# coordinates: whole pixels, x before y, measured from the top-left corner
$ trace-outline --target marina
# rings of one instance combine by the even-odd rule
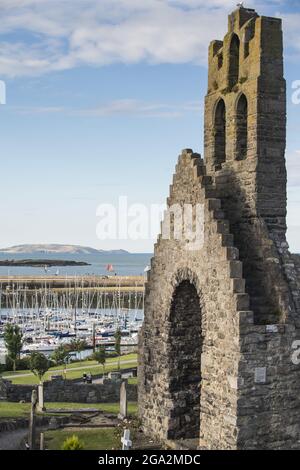
[[[121,330],[121,343],[124,351],[137,345],[137,336],[143,320],[144,300],[144,276],[67,276],[63,277],[53,276],[36,277],[15,276],[0,278],[0,356],[4,356],[6,352],[3,336],[6,324],[15,324],[19,326],[23,336],[23,344],[21,358],[36,350],[50,356],[59,345],[68,345],[75,339],[83,340],[85,346],[83,356],[90,354],[89,350],[94,349],[99,345],[104,345],[107,350],[113,350],[115,342],[115,334],[117,330]]]

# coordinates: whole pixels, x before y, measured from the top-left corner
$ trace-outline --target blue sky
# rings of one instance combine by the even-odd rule
[[[0,107],[1,137],[1,247],[24,243],[73,243],[108,249],[121,247],[133,251],[152,251],[153,240],[130,241],[122,240],[99,241],[96,235],[96,207],[102,203],[117,203],[118,195],[127,195],[129,203],[161,204],[165,201],[178,155],[182,149],[188,147],[203,154],[203,101],[206,90],[206,70],[207,47],[210,40],[221,39],[226,31],[228,14],[235,8],[236,2],[225,0],[202,1],[198,0],[0,0],[1,19],[0,32],[0,79],[5,80],[7,88],[7,104]],[[288,238],[291,250],[300,252],[300,147],[299,120],[300,106],[292,103],[292,83],[300,78],[300,1],[279,1],[245,1],[247,7],[255,7],[260,14],[283,17],[285,33],[285,71],[288,89],[288,146],[286,155],[289,174],[288,193]]]

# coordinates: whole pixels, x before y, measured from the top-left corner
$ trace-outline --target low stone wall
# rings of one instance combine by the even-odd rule
[[[30,402],[31,400],[31,396],[32,390],[37,387],[30,385],[16,385],[7,380],[0,380],[0,399],[13,402],[17,402],[21,401]]]
[[[7,383],[9,383],[5,380],[0,378],[0,401],[5,400],[7,400]]]
[[[118,402],[120,398],[120,392],[121,380],[105,380],[103,384],[89,384],[75,383],[69,380],[55,379],[55,380],[44,382],[44,402],[66,402],[89,403],[99,403]],[[16,385],[6,380],[0,380],[0,399],[15,402],[23,401],[30,402],[32,389],[37,387],[30,385]],[[127,384],[127,401],[137,401],[137,386],[132,384]]]

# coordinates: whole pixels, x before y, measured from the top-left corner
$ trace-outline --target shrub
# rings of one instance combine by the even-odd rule
[[[13,363],[12,359],[8,356],[7,355],[5,359],[6,361],[6,370],[8,371],[12,371],[13,369]]]
[[[17,359],[15,364],[16,368],[16,370],[28,370],[30,369],[29,362],[29,357],[24,357],[20,359]],[[6,371],[12,371],[14,366],[13,361],[9,356],[6,356],[6,367],[5,365]]]
[[[59,345],[54,351],[51,356],[51,360],[57,365],[63,365],[66,361],[69,355],[69,353],[65,345]]]
[[[73,435],[65,440],[61,448],[63,450],[83,450],[84,448],[84,443],[75,435]]]
[[[17,361],[16,366],[17,364],[17,370],[29,370],[30,368],[30,359],[27,355],[27,357],[24,357],[18,360]]]
[[[107,358],[114,358],[118,356],[118,354],[114,351],[109,351],[111,352],[107,352]]]
[[[29,362],[30,360],[30,369],[33,373],[35,375],[39,378],[40,382],[41,382],[44,375],[49,369],[50,365],[50,363],[47,357],[43,354],[37,351],[35,351],[30,354]]]

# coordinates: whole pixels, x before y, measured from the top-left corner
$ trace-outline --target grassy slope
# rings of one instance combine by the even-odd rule
[[[51,431],[47,431],[45,434],[45,444],[47,450],[60,450],[62,445],[66,438],[70,437],[75,434],[82,442],[84,446],[84,450],[110,450],[116,447],[116,439],[114,435],[114,429],[110,428],[104,428],[100,429],[76,430],[76,432],[72,431],[59,430]]]
[[[69,409],[92,408],[96,408],[103,411],[114,414],[119,414],[119,403],[100,403],[92,404],[70,403],[52,403],[45,403],[46,409]],[[30,409],[30,403],[24,403],[26,404],[1,401],[0,404],[0,418],[7,418],[28,417]],[[137,402],[130,402],[128,405],[128,410],[129,414],[135,415],[137,412]]]
[[[137,385],[138,381],[137,383],[137,377],[130,377],[132,378],[128,378],[128,383],[131,384]]]
[[[79,361],[71,364],[67,366],[67,379],[73,379],[82,377],[83,372],[89,372],[93,375],[97,375],[103,371],[102,366],[95,361],[87,361]],[[6,372],[2,374],[3,377],[14,376],[14,378],[8,378],[15,384],[37,384],[38,380],[31,372],[27,370],[11,372]],[[129,354],[121,357],[120,368],[122,369],[136,366],[137,362],[128,363],[122,364],[122,362],[127,361],[137,360],[137,354]],[[105,370],[106,373],[117,369],[118,358],[107,359]],[[54,366],[56,367],[51,367],[45,375],[44,380],[49,380],[51,376],[57,374],[55,373],[62,374],[58,371],[62,370],[62,366]],[[78,367],[84,368],[80,370],[71,370]],[[29,374],[23,377],[18,377],[23,374]]]

